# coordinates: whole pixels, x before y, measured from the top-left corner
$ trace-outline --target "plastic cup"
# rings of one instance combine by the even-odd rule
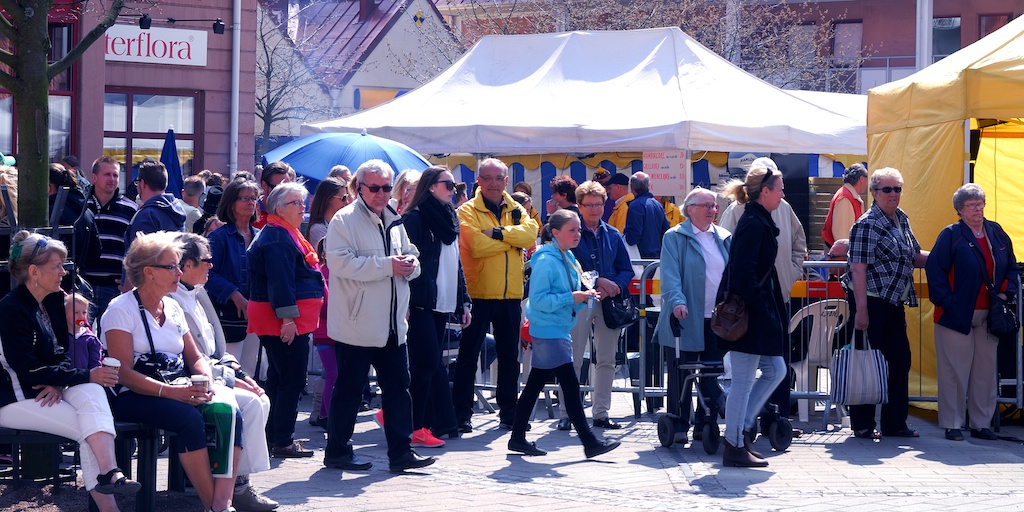
[[[101,361],[102,366],[107,367],[113,368],[117,370],[121,367],[121,363],[118,359],[111,357],[104,357]]]
[[[209,378],[205,375],[194,375],[190,377],[193,385],[199,385],[209,390],[210,384]]]

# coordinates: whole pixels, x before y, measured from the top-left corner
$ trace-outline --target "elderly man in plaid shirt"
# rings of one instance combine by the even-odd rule
[[[881,407],[880,425],[881,435],[875,429],[875,405],[850,406],[851,427],[856,437],[876,440],[881,436],[918,437],[918,431],[908,428],[908,379],[911,362],[911,352],[906,330],[905,303],[915,308],[918,304],[913,281],[913,268],[924,266],[929,252],[922,250],[910,227],[908,216],[898,207],[902,193],[903,179],[899,171],[891,167],[875,170],[870,178],[869,189],[873,197],[872,207],[851,227],[847,285],[858,342],[865,330],[871,347],[881,351],[889,366],[888,388],[889,392],[888,403]]]

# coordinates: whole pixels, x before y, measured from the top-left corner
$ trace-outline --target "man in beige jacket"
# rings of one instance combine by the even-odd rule
[[[388,205],[394,172],[390,165],[380,160],[370,160],[358,167],[350,187],[358,199],[339,211],[330,222],[325,240],[326,259],[330,271],[328,305],[328,336],[337,343],[335,349],[338,374],[332,397],[324,464],[329,468],[348,470],[368,470],[373,465],[355,455],[350,443],[361,398],[361,392],[370,364],[375,368],[382,393],[382,410],[386,420],[383,425],[388,445],[389,469],[396,473],[433,464],[434,458],[418,456],[410,447],[412,428],[412,403],[409,391],[410,378],[405,344],[408,325],[406,320],[410,295],[409,282],[420,274],[417,248],[410,241],[399,215]]]

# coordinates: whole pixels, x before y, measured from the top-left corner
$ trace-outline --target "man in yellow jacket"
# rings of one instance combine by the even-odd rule
[[[634,196],[629,189],[629,179],[625,174],[617,173],[610,178],[606,187],[608,192],[609,199],[615,204],[613,211],[607,223],[619,230],[620,233],[624,231],[625,227],[629,203],[634,200]]]
[[[473,198],[457,209],[460,224],[459,249],[469,293],[473,301],[473,321],[463,332],[453,378],[452,398],[461,433],[472,432],[471,416],[474,397],[474,381],[480,352],[485,336],[492,325],[496,346],[498,371],[496,393],[501,428],[510,429],[513,422],[519,382],[518,337],[521,314],[521,302],[524,297],[524,251],[535,243],[539,227],[524,208],[507,193],[508,167],[501,161],[490,157],[481,163],[477,176],[478,192]]]

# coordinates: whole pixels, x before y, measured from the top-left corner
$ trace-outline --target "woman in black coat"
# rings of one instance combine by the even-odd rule
[[[439,447],[445,444],[438,436],[458,437],[457,423],[452,402],[446,365],[441,352],[447,348],[447,326],[449,317],[456,315],[463,328],[469,325],[471,305],[459,256],[458,234],[459,224],[452,201],[455,185],[453,174],[444,166],[433,166],[423,171],[412,198],[406,206],[403,218],[410,240],[420,251],[421,275],[410,282],[409,334],[407,341],[409,356],[410,384],[409,388],[413,405],[413,432],[411,447]]]
[[[774,264],[778,247],[776,236],[780,233],[769,214],[776,209],[785,195],[782,175],[770,159],[758,159],[752,164],[744,182],[732,181],[724,187],[723,194],[741,203],[748,203],[733,235],[726,272],[719,290],[720,298],[726,290],[744,299],[749,315],[747,334],[735,342],[719,341],[720,348],[730,353],[732,381],[726,405],[725,451],[723,457],[723,466],[762,467],[769,465],[752,446],[756,433],[756,418],[771,394],[787,375],[784,358],[786,313]],[[756,377],[759,368],[762,376]]]

